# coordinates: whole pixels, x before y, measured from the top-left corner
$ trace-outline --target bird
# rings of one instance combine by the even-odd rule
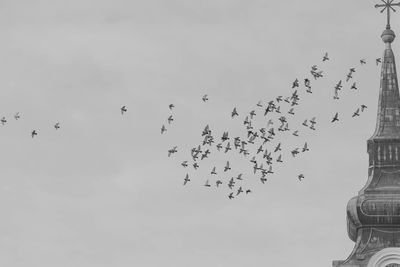
[[[222,135],[221,139],[223,143],[224,141],[229,140],[229,136],[227,135],[230,133],[227,132],[223,132],[223,137]]]
[[[331,122],[334,123],[332,122],[339,121],[338,116],[338,112],[337,112]]]
[[[187,165],[188,161],[183,161],[181,164],[182,166],[186,168],[188,165],[188,163]]]
[[[197,162],[196,161],[193,165],[193,167],[196,171],[199,167],[199,166]]]
[[[224,172],[229,171],[227,170],[231,170],[231,168],[229,162],[230,161],[227,161],[226,166],[224,168]]]
[[[202,133],[202,137],[203,136],[211,134],[211,130],[209,129],[209,125],[206,125],[206,126],[203,131]]]
[[[225,148],[225,153],[226,153],[230,150],[231,150],[230,142],[228,142]]]
[[[187,173],[186,176],[185,176],[183,185],[184,185],[188,184],[186,183],[190,181],[189,176]]]
[[[313,125],[317,124],[316,123],[316,117],[313,117],[309,122]]]
[[[294,158],[299,152],[297,147],[296,149],[292,150],[291,153]]]
[[[33,130],[31,133],[31,137],[34,138],[34,136],[36,136],[38,134],[36,130]]]
[[[123,106],[120,108],[122,116],[126,111],[127,113],[127,109],[126,106]]]
[[[20,114],[18,111],[14,116],[15,120],[18,120],[20,118]]]
[[[171,110],[175,107],[174,104],[169,104],[169,109]]]
[[[381,63],[381,58],[377,58],[376,61],[376,65],[380,65],[378,64]]]
[[[233,193],[232,191],[228,196],[229,199],[233,199],[234,198]]]
[[[366,64],[366,60],[365,59],[361,59],[360,62],[361,65]]]
[[[54,127],[56,130],[60,129],[60,124],[58,121],[54,126]]]
[[[346,82],[348,82],[352,77],[353,79],[352,75],[352,72],[349,72],[346,77]]]
[[[216,171],[216,167],[214,166],[211,172],[212,175],[216,175],[217,174]]]
[[[328,53],[326,52],[324,56],[322,61],[324,62],[328,60],[329,60]]]
[[[360,116],[359,113],[360,109],[358,107],[357,110],[353,113],[352,117],[359,116]]]
[[[264,176],[260,178],[260,180],[263,184],[268,180],[264,177],[266,176]]]
[[[258,149],[256,154],[258,154],[264,151],[263,146],[262,148],[262,144]]]
[[[172,124],[170,123],[174,120],[173,115],[170,115],[167,120],[168,120],[168,124]]]
[[[222,143],[218,143],[216,146],[218,151],[220,151],[220,150],[222,147]]]
[[[223,184],[222,183],[222,181],[221,180],[217,180],[216,182],[216,186],[219,187],[219,185]]]
[[[243,190],[241,186],[240,186],[238,190],[236,195],[238,195],[243,192]]]
[[[262,101],[258,101],[258,104],[257,102],[256,106],[261,107],[262,107]]]
[[[288,112],[288,114],[295,115],[294,110],[294,108],[291,108]]]
[[[241,173],[235,178],[238,180],[243,180],[242,177],[243,174]]]
[[[236,108],[235,106],[231,114],[231,117],[234,118],[234,116],[238,116],[238,113]]]
[[[292,84],[292,89],[296,87],[299,87],[299,82],[297,78],[296,78],[294,82]]]
[[[268,170],[267,173],[273,174],[274,172],[272,170],[272,165],[270,165]]]
[[[300,136],[298,134],[298,130],[297,130],[292,133],[292,134],[297,137]]]
[[[351,87],[351,89],[357,90],[356,83],[355,81]]]
[[[166,129],[165,125],[162,125],[161,130],[161,134],[162,134],[166,131],[168,130]]]
[[[304,175],[303,174],[299,174],[298,177],[299,181],[303,181],[301,180],[304,179]]]
[[[307,127],[308,127],[308,123],[307,125],[308,120],[307,119],[305,120],[304,121],[302,124],[303,125]]]
[[[340,80],[335,86],[334,88],[337,90],[341,90],[342,86],[342,80]]]
[[[356,72],[355,68],[350,68],[349,72],[352,73]]]
[[[204,186],[209,187],[211,187],[210,183],[209,185],[209,180],[206,180],[206,182]]]
[[[363,104],[361,106],[361,112],[365,111],[364,110],[365,108],[366,110],[367,106]]]
[[[2,126],[3,124],[4,126],[7,121],[5,117],[2,117],[1,122]]]
[[[280,101],[282,101],[283,96],[278,96],[276,99],[276,100],[279,104]]]
[[[275,160],[278,162],[282,163],[283,162],[282,159],[282,155],[279,155],[277,159]]]
[[[168,157],[172,156],[170,155],[177,152],[177,146],[172,147],[174,148],[168,150]]]
[[[208,97],[208,96],[206,93],[202,98],[203,102],[205,102],[209,100]]]
[[[250,119],[254,119],[252,118],[256,115],[255,110],[252,110],[250,113]]]
[[[281,143],[280,141],[276,147],[275,146],[274,153],[281,150]]]
[[[310,151],[309,150],[307,144],[307,142],[305,142],[304,147],[303,145],[302,152]]]

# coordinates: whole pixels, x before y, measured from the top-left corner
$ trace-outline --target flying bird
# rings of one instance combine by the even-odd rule
[[[170,155],[177,152],[177,146],[172,147],[174,148],[168,150],[168,157],[172,156]]]
[[[190,181],[189,176],[187,173],[186,176],[185,176],[183,185],[187,185],[185,184]]]
[[[216,175],[217,174],[216,171],[216,167],[214,166],[211,172],[212,175]]]
[[[377,58],[376,61],[376,65],[380,65],[378,64],[381,63],[381,58]]]
[[[324,56],[322,61],[324,62],[328,60],[329,60],[328,53],[326,52]]]
[[[309,149],[307,145],[307,142],[305,142],[304,147],[303,145],[302,152],[310,151],[309,150]]]
[[[277,159],[275,160],[278,162],[282,163],[283,162],[282,159],[282,155],[279,155]]]
[[[337,112],[331,122],[334,123],[332,122],[339,121],[338,116],[338,112]]]
[[[243,190],[241,186],[240,186],[238,190],[236,195],[238,195],[243,192]]]
[[[296,78],[292,85],[292,89],[296,87],[299,87],[299,82],[297,78]]]
[[[361,106],[361,112],[365,111],[364,110],[365,108],[366,110],[367,106],[363,104]]]
[[[170,115],[167,120],[168,120],[168,124],[172,124],[170,123],[174,120],[173,115]]]
[[[34,138],[34,136],[36,136],[38,134],[36,130],[33,130],[31,133],[31,137]]]
[[[231,115],[232,118],[234,118],[234,116],[238,116],[238,113],[236,107],[235,107],[232,112]]]
[[[300,149],[297,148],[293,150],[292,149],[291,153],[294,158],[299,152],[298,150]]]
[[[258,107],[262,107],[262,102],[260,101],[258,101],[257,105]]]
[[[353,113],[352,117],[359,116],[360,116],[359,113],[360,109],[358,107],[357,110]]]
[[[355,81],[351,87],[351,89],[357,90],[356,83]]]
[[[292,133],[292,134],[297,137],[300,136],[298,134],[298,130],[297,130]]]
[[[277,146],[275,148],[274,153],[281,150],[281,142],[279,142]]]
[[[161,130],[161,134],[162,134],[166,131],[168,130],[166,129],[165,125],[162,125]]]
[[[301,180],[304,179],[304,175],[303,174],[299,174],[298,177],[299,181],[303,181]]]
[[[120,108],[122,116],[126,111],[127,113],[127,109],[126,106],[123,106]]]
[[[169,104],[169,109],[171,110],[175,107],[174,104]]]
[[[18,120],[20,118],[20,114],[18,111],[14,116],[15,120]]]
[[[3,124],[4,126],[7,121],[5,117],[2,117],[1,122],[2,126]]]
[[[228,197],[229,199],[233,199],[234,198],[233,193],[233,192],[229,194]]]
[[[361,59],[360,62],[361,65],[366,64],[366,60],[365,59]]]
[[[203,102],[205,102],[209,100],[208,97],[208,96],[206,93],[202,98]]]
[[[227,161],[226,166],[224,168],[224,172],[229,171],[227,170],[231,170],[231,168],[229,162],[230,161]]]
[[[209,180],[207,180],[204,186],[209,187],[211,187],[210,183],[209,185]]]
[[[188,163],[187,165],[188,161],[183,161],[181,164],[182,166],[186,168],[188,165]]]
[[[60,129],[60,124],[58,121],[54,126],[54,127],[56,130]]]

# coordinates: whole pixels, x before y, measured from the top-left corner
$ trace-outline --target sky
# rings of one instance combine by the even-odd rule
[[[346,260],[354,245],[346,233],[346,203],[366,184],[368,162],[365,142],[374,132],[378,100],[380,67],[375,65],[375,59],[382,56],[384,48],[380,36],[386,25],[386,17],[373,7],[380,1],[310,0],[267,1],[255,0],[129,0],[0,0],[0,74],[0,116],[7,117],[7,123],[0,127],[0,158],[2,174],[0,180],[0,265],[14,267],[74,266],[78,267],[229,266],[331,266],[333,260]],[[294,159],[289,154],[264,185],[253,175],[249,159],[235,154],[212,153],[198,171],[180,166],[180,162],[188,159],[190,149],[201,141],[201,130],[208,124],[217,137],[227,130],[233,135],[243,132],[242,120],[260,101],[264,104],[278,96],[292,93],[291,84],[296,79],[311,78],[309,72],[312,64],[324,71],[324,78],[312,80],[313,94],[307,94],[300,88],[301,99],[293,125],[300,124],[306,118],[317,117],[316,132],[299,129],[300,138],[284,135],[281,143],[288,148],[308,142],[310,151]],[[229,201],[227,188],[203,187],[212,166],[222,167],[228,159],[232,164],[232,174],[244,173],[243,185],[253,191]],[[333,101],[333,86],[343,79],[351,67],[357,68],[353,80],[357,82],[358,90],[349,90],[350,82],[345,84],[340,100]],[[369,106],[359,117],[351,118],[352,113],[362,104]],[[398,33],[400,19],[395,13],[392,17],[392,29]],[[239,118],[230,119],[232,108],[237,106]],[[257,109],[257,125],[267,123]],[[179,152],[168,157],[167,150],[175,145]],[[339,111],[340,121],[333,124],[329,120]],[[400,49],[396,39],[392,46],[396,57]],[[191,182],[182,186],[186,173],[190,174]],[[124,105],[129,109],[122,117],[119,108]],[[168,131],[161,136],[160,127],[167,124]],[[322,62],[324,53],[329,52],[330,61]],[[175,119],[170,126],[166,120],[172,113]],[[302,183],[296,178],[299,173],[306,175]],[[17,111],[22,116],[18,121],[12,118]],[[210,98],[205,104],[201,99],[205,93]],[[367,65],[360,66],[360,58],[366,58]],[[38,135],[31,139],[30,132],[37,129]],[[53,126],[58,121],[61,127],[57,132]],[[167,108],[172,102],[176,105],[172,111]]]

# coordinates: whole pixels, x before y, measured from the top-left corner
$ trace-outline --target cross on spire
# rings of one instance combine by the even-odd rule
[[[395,6],[400,6],[400,2],[398,3],[393,3],[394,0],[380,0],[385,4],[377,4],[376,3],[375,8],[382,7],[384,8],[379,12],[383,13],[386,9],[387,13],[387,24],[386,28],[389,29],[390,29],[390,11],[391,9],[394,13],[395,12],[397,11],[392,7]]]

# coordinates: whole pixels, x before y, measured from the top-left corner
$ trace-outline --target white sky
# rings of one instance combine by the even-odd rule
[[[82,266],[142,266],[194,266],[331,266],[331,260],[346,259],[354,245],[347,237],[345,215],[347,201],[359,191],[367,180],[366,140],[372,135],[375,126],[380,72],[374,61],[383,54],[384,45],[380,38],[387,19],[373,6],[380,1],[310,0],[297,1],[225,0],[142,0],[1,0],[0,5],[0,74],[0,116],[6,116],[8,123],[0,129],[2,172],[0,186],[0,265],[13,267]],[[303,90],[295,121],[299,124],[306,118],[317,116],[317,131],[300,131],[299,140],[289,136],[281,142],[289,147],[308,142],[311,151],[295,160],[288,158],[264,186],[252,175],[247,158],[213,154],[197,173],[190,169],[192,180],[186,187],[181,186],[186,172],[179,164],[188,155],[187,151],[201,140],[200,132],[208,123],[218,138],[224,131],[241,132],[242,119],[260,99],[265,103],[279,95],[290,95],[292,80],[310,77],[309,70],[316,63],[326,76],[312,83],[314,94],[306,95]],[[253,190],[252,194],[229,201],[227,189],[205,188],[203,184],[212,165],[222,166],[228,159],[232,164],[232,173],[245,172],[245,184]],[[333,86],[346,75],[350,67],[355,67],[354,81],[358,83],[359,91],[349,91],[350,83],[345,84],[340,101],[332,101]],[[169,103],[175,103],[175,120],[165,135],[160,136],[160,128],[170,114]],[[359,118],[351,118],[351,114],[362,103],[369,107]],[[400,18],[394,14],[392,24],[393,31],[400,32]],[[180,152],[168,159],[166,151],[175,144]],[[231,120],[230,113],[237,106],[241,119]],[[332,125],[329,120],[336,112],[340,113],[340,122]],[[323,64],[321,59],[326,50],[332,58]],[[129,111],[122,117],[118,109],[125,104]],[[301,184],[296,178],[299,172],[307,176]],[[209,103],[201,103],[202,94],[209,94]],[[396,39],[392,47],[396,55],[400,49]],[[37,128],[39,135],[32,140],[30,131]],[[62,128],[56,132],[52,126],[58,120]],[[19,110],[22,119],[15,121],[12,117]],[[367,58],[367,65],[359,66],[360,58]]]

